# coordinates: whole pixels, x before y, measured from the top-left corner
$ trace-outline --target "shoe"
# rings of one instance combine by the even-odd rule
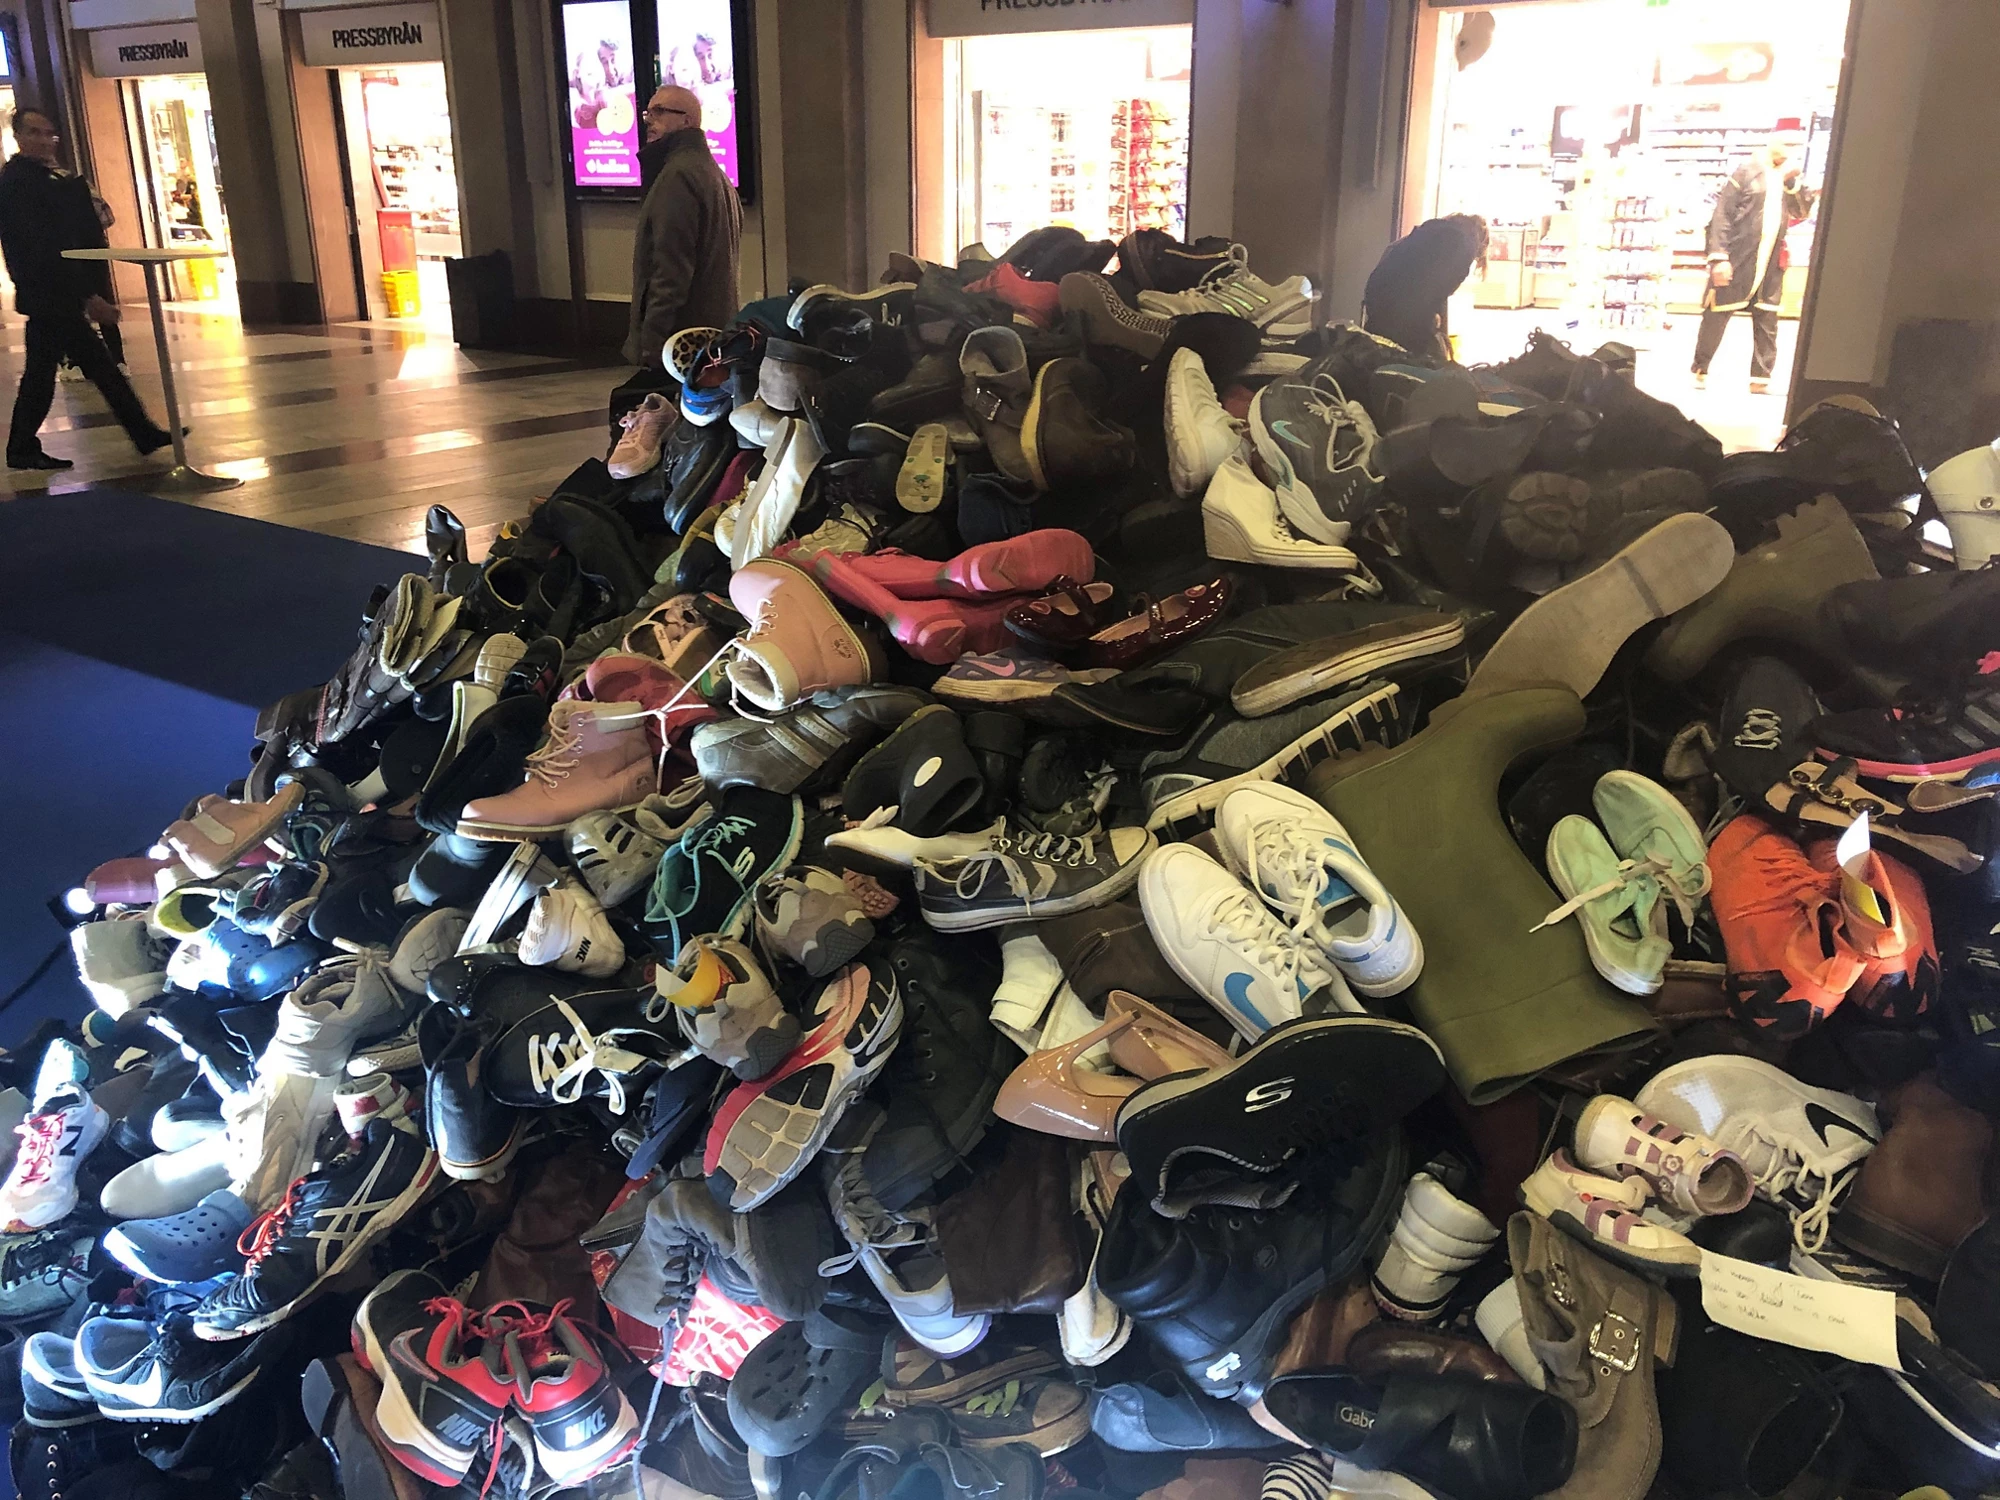
[[[1294,532],[1328,547],[1346,543],[1351,526],[1367,517],[1379,501],[1382,477],[1370,464],[1378,438],[1373,422],[1360,402],[1349,399],[1331,376],[1315,376],[1310,382],[1283,379],[1259,390],[1250,407],[1249,434],[1257,456],[1272,479],[1280,513]]]
[[[1219,313],[1243,319],[1257,326],[1265,342],[1296,340],[1311,332],[1314,296],[1308,279],[1296,275],[1276,284],[1267,283],[1250,271],[1242,246],[1232,246],[1229,260],[1214,268],[1200,284],[1183,292],[1141,290],[1138,299],[1141,310],[1169,318],[1205,313]]]
[[[1732,681],[1719,714],[1717,740],[1707,759],[1714,770],[1748,806],[1761,809],[1772,788],[1789,782],[1791,770],[1812,755],[1807,730],[1821,715],[1821,704],[1809,683],[1790,665],[1773,657],[1754,657],[1744,662]]]
[[[1273,654],[1238,678],[1229,693],[1232,706],[1245,717],[1258,717],[1367,678],[1395,674],[1393,669],[1406,663],[1429,663],[1460,651],[1465,641],[1465,625],[1459,616],[1422,612],[1386,619],[1345,634],[1308,641]]]
[[[95,1317],[81,1325],[75,1340],[75,1367],[102,1415],[120,1421],[194,1423],[240,1398],[278,1351],[270,1340],[256,1339],[220,1350],[194,1339],[187,1315],[176,1313],[156,1324],[131,1318]]]
[[[1608,981],[1630,995],[1657,994],[1664,981],[1664,967],[1672,954],[1662,882],[1645,866],[1634,867],[1620,860],[1617,852],[1593,821],[1572,813],[1556,822],[1546,842],[1544,863],[1551,881],[1566,899],[1543,920],[1546,926],[1576,915],[1594,966]]]
[[[820,991],[805,1039],[775,1071],[756,1082],[739,1083],[715,1111],[704,1152],[703,1169],[718,1199],[740,1214],[759,1205],[799,1174],[817,1152],[847,1108],[885,1067],[902,1029],[902,1003],[893,979],[880,965],[857,963],[842,971]]]
[[[1116,669],[1073,669],[1028,655],[1016,649],[986,654],[962,654],[930,690],[943,701],[971,706],[1021,706],[1024,714],[1048,707],[1059,689],[1069,684],[1093,685],[1118,676]]]
[[[1170,319],[1134,309],[1122,299],[1110,281],[1098,274],[1078,271],[1063,276],[1058,285],[1060,307],[1066,312],[1079,314],[1084,324],[1086,343],[1123,348],[1148,361],[1157,357],[1168,338]]]
[[[655,976],[656,994],[672,1008],[684,1038],[710,1060],[745,1080],[764,1077],[788,1057],[801,1039],[800,1021],[788,1012],[749,950],[737,941],[721,938],[697,938],[683,946],[672,968],[661,966]]]
[[[9,1323],[29,1323],[71,1306],[88,1280],[87,1267],[96,1236],[58,1227],[29,1235],[0,1238],[0,1318]]]
[[[243,1255],[237,1248],[239,1237],[257,1215],[234,1193],[225,1189],[210,1193],[193,1209],[162,1219],[127,1221],[106,1232],[103,1243],[107,1255],[138,1277],[166,1285],[186,1285],[213,1279],[239,1264]]]
[[[950,833],[922,839],[888,823],[854,829],[843,829],[828,834],[823,842],[828,852],[839,854],[844,865],[870,873],[883,874],[911,871],[921,862],[941,867],[993,849],[995,842],[1008,836],[1009,826],[1002,819],[984,829],[966,833]]]
[[[1140,767],[1148,808],[1148,828],[1185,836],[1209,827],[1225,797],[1241,786],[1302,778],[1315,766],[1332,757],[1401,742],[1404,732],[1399,689],[1391,684],[1364,684],[1329,698],[1306,702],[1284,712],[1247,720],[1219,710],[1209,717],[1181,750],[1146,756]]]
[[[485,1090],[494,1102],[516,1109],[548,1109],[589,1099],[603,1100],[613,1115],[623,1115],[659,1073],[679,1059],[686,1046],[669,1013],[671,1005],[650,988],[598,988],[585,981],[551,978],[521,988],[512,1013],[522,1017],[500,1032],[485,1051]]]
[[[1011,480],[1031,481],[1033,477],[1023,450],[1022,430],[1032,396],[1033,380],[1020,336],[1011,327],[976,328],[965,340],[958,357],[963,381],[962,399],[965,413],[974,424],[996,467]]]
[[[1438,1319],[1465,1273],[1487,1255],[1498,1241],[1500,1232],[1478,1209],[1453,1195],[1439,1180],[1421,1171],[1410,1179],[1389,1243],[1375,1270],[1372,1285],[1375,1302],[1390,1319],[1408,1322],[1426,1322]]]
[[[1336,1015],[1292,1021],[1274,1028],[1229,1062],[1202,1073],[1161,1078],[1137,1088],[1117,1109],[1116,1140],[1131,1164],[1132,1186],[1159,1212],[1179,1218],[1191,1207],[1188,1184],[1198,1193],[1216,1174],[1271,1179],[1297,1169],[1309,1154],[1382,1134],[1438,1090],[1444,1079],[1443,1061],[1433,1042],[1415,1027],[1374,1017]]]
[[[168,984],[164,960],[154,955],[164,951],[143,920],[108,920],[85,923],[70,930],[70,943],[79,979],[99,1010],[116,1019],[158,997]]]
[[[448,1004],[432,1003],[418,1021],[419,1061],[425,1076],[423,1121],[442,1174],[459,1181],[493,1180],[504,1174],[523,1142],[527,1124],[517,1110],[495,1099],[486,1084],[490,1061],[487,1048],[498,1032],[497,1022],[469,1020]]]
[[[1034,1051],[1010,1073],[991,1106],[996,1117],[1019,1126],[1070,1139],[1108,1143],[1116,1140],[1115,1120],[1120,1107],[1140,1085],[1140,1079],[1078,1066],[1079,1059],[1130,1026],[1133,1017],[1129,1013],[1111,1018],[1072,1041]]]
[[[1044,363],[1036,373],[1020,431],[1021,450],[1028,477],[1039,492],[1111,481],[1130,471],[1136,458],[1132,432],[1096,414],[1103,401],[1104,379],[1093,367],[1078,358],[1057,358]]]
[[[731,540],[730,555],[732,568],[740,571],[749,561],[766,556],[787,536],[814,471],[827,454],[810,424],[795,418],[784,425],[764,451],[764,465],[743,498]]]
[[[619,419],[623,432],[605,462],[612,478],[627,480],[636,478],[658,466],[662,441],[677,417],[676,406],[657,391],[648,395],[641,405]]]
[[[1102,837],[1066,838],[1011,824],[994,836],[983,850],[946,861],[919,860],[913,868],[918,901],[926,922],[939,931],[976,931],[1024,920],[1043,920],[1117,900],[1139,880],[1141,862],[1156,844],[1153,835],[1143,828],[1113,827]]]
[[[898,505],[905,511],[914,514],[925,514],[935,511],[945,498],[950,450],[948,433],[942,423],[925,423],[916,429],[897,476],[895,490]]]
[[[1199,353],[1185,346],[1174,351],[1167,375],[1164,426],[1171,488],[1176,496],[1188,500],[1205,493],[1222,464],[1242,451],[1245,427],[1224,409]]]
[[[1595,689],[1614,655],[1629,637],[1649,623],[1699,600],[1723,583],[1737,557],[1729,534],[1719,523],[1704,515],[1676,515],[1663,521],[1598,568],[1540,598],[1510,624],[1476,668],[1466,690],[1468,696],[1534,684],[1565,683],[1581,698]]]
[[[1586,1105],[1574,1128],[1573,1160],[1584,1170],[1615,1178],[1642,1178],[1651,1192],[1676,1213],[1693,1217],[1736,1214],[1751,1202],[1756,1187],[1740,1158],[1706,1137],[1652,1118],[1629,1100],[1601,1094]]]
[[[861,822],[883,812],[892,813],[898,826],[921,838],[940,834],[978,811],[986,792],[983,778],[967,744],[960,719],[950,708],[934,704],[919,709],[853,765],[842,784],[842,811],[850,821]]]
[[[522,1303],[523,1316],[510,1318],[500,1336],[502,1367],[510,1387],[510,1404],[532,1428],[537,1467],[559,1488],[573,1487],[614,1467],[637,1446],[643,1437],[641,1419],[615,1380],[602,1345],[605,1335],[568,1317],[566,1301],[546,1310]]]
[[[98,1200],[105,1213],[118,1219],[150,1219],[168,1217],[195,1207],[208,1193],[227,1187],[231,1176],[226,1139],[219,1133],[183,1151],[161,1152],[144,1158],[115,1175],[104,1187]]]
[[[359,1363],[380,1380],[382,1389],[374,1417],[385,1444],[401,1465],[432,1483],[449,1486],[465,1478],[494,1429],[510,1409],[513,1386],[502,1366],[502,1344],[488,1334],[486,1324],[425,1270],[397,1270],[367,1294],[354,1314],[352,1340]]]
[[[1358,556],[1345,545],[1328,545],[1295,529],[1282,513],[1276,492],[1257,477],[1240,445],[1216,469],[1204,492],[1201,510],[1205,550],[1211,558],[1280,567],[1349,572],[1360,567]]]
[[[799,798],[741,786],[729,789],[716,800],[714,815],[688,832],[663,855],[648,897],[643,924],[647,936],[663,953],[678,954],[683,944],[697,936],[741,937],[753,916],[753,893],[764,879],[788,866],[797,855],[803,835],[803,812]]]
[[[1825,1242],[1829,1218],[1862,1160],[1881,1142],[1882,1132],[1873,1106],[1840,1092],[1809,1087],[1772,1065],[1749,1057],[1718,1055],[1697,1058],[1668,1067],[1647,1083],[1633,1099],[1639,1110],[1685,1132],[1705,1137],[1736,1154],[1754,1178],[1758,1195],[1792,1213],[1797,1244],[1810,1255]]]
[[[169,824],[161,838],[196,876],[210,880],[233,868],[244,855],[273,835],[304,800],[305,787],[294,781],[280,788],[272,798],[262,803],[233,802],[221,797],[203,797],[191,817]]]
[[[1864,1161],[1831,1224],[1835,1241],[1875,1262],[1929,1282],[1943,1278],[1954,1250],[1983,1220],[1986,1212],[1975,1184],[1981,1181],[1993,1147],[1993,1125],[1986,1115],[1953,1099],[1940,1088],[1933,1074],[1926,1072],[1895,1088],[1881,1103],[1888,1129],[1880,1144]]]
[[[1864,709],[1821,716],[1808,732],[1823,759],[1852,761],[1859,775],[1908,784],[1934,778],[1957,782],[2000,762],[2000,730],[1989,726],[2000,724],[2000,686],[1987,675],[1972,675],[1953,689],[1942,691],[1926,700],[1888,709]]]
[[[74,467],[74,461],[57,457],[39,449],[32,452],[8,452],[6,461],[8,469],[22,471],[47,471],[52,472],[66,470]]]
[[[1792,839],[1761,818],[1745,813],[1723,828],[1709,848],[1708,860],[1715,874],[1711,903],[1726,946],[1731,1011],[1742,1021],[1781,1037],[1797,1037],[1829,1016],[1861,978],[1868,960],[1846,933],[1841,872],[1818,867]]]
[[[1566,1151],[1557,1150],[1520,1185],[1522,1203],[1614,1263],[1631,1270],[1673,1278],[1699,1277],[1702,1251],[1682,1234],[1639,1216],[1653,1194],[1643,1177],[1615,1179],[1580,1169]]]
[[[1145,605],[1140,611],[1095,631],[1080,643],[1085,665],[1129,670],[1170,650],[1184,646],[1209,629],[1226,612],[1235,589],[1227,575],[1220,575]]]
[[[730,719],[696,728],[690,747],[703,780],[714,787],[753,786],[769,792],[792,793],[817,778],[833,780],[877,738],[905,722],[929,701],[922,692],[885,683],[819,691],[784,713],[769,719]]]
[[[940,599],[903,599],[876,582],[864,565],[835,554],[823,553],[813,559],[813,572],[831,594],[883,621],[910,656],[933,665],[947,665],[965,651],[993,651],[1009,639],[1003,622],[1014,601],[1006,598],[976,602]]]
[[[1824,497],[1776,519],[1776,536],[1733,558],[1724,577],[1711,585],[1712,592],[1680,608],[1646,653],[1645,664],[1654,674],[1674,683],[1692,680],[1728,644],[1749,638],[1781,640],[1825,657],[1837,649],[1820,624],[1821,604],[1841,585],[1878,577],[1871,553],[1845,508],[1835,499]]]
[[[1234,789],[1217,810],[1216,842],[1231,873],[1256,892],[1305,941],[1315,943],[1356,993],[1373,998],[1397,994],[1415,982],[1423,966],[1423,945],[1415,927],[1360,856],[1346,830],[1313,799],[1282,785],[1255,783]]]
[[[750,623],[725,669],[735,692],[764,713],[784,712],[815,692],[864,684],[884,675],[879,645],[847,623],[812,578],[793,564],[762,557],[735,571],[730,580],[730,600]]]
[[[854,558],[847,564],[851,570],[901,599],[916,600],[943,598],[984,599],[994,595],[1044,592],[1065,579],[1085,583],[1095,578],[1096,563],[1090,541],[1072,530],[1044,528],[969,548],[942,562],[889,550]]]
[[[322,1170],[294,1181],[281,1202],[244,1232],[247,1260],[242,1274],[208,1295],[191,1315],[196,1336],[210,1340],[234,1340],[276,1325],[331,1278],[350,1268],[425,1195],[437,1175],[437,1158],[422,1139],[391,1123],[370,1123],[362,1147],[343,1153]]]
[[[517,949],[521,962],[532,967],[548,966],[602,980],[616,974],[625,964],[626,952],[603,909],[575,877],[564,875],[536,895]]]
[[[28,1336],[20,1348],[20,1380],[25,1421],[34,1428],[52,1429],[69,1427],[100,1420],[102,1415],[75,1365],[74,1342],[71,1337],[45,1330]]]
[[[602,907],[619,907],[649,883],[666,848],[709,815],[712,807],[701,778],[690,778],[671,791],[647,797],[627,814],[601,811],[586,814],[570,825],[566,839],[572,863]]]
[[[2000,458],[1990,444],[1958,454],[1929,470],[1924,481],[1951,537],[1955,564],[1960,571],[1979,570],[2000,552]]]
[[[0,1188],[0,1234],[29,1234],[55,1224],[73,1212],[78,1202],[77,1169],[98,1148],[111,1128],[111,1117],[78,1088],[66,1088],[52,1097],[14,1129],[20,1143],[12,1166]]]
[[[875,927],[857,897],[840,875],[818,866],[806,865],[796,870],[776,873],[761,882],[754,893],[757,941],[766,950],[800,965],[812,978],[823,978],[852,961],[875,936]]]
[[[528,779],[511,792],[466,803],[456,830],[461,836],[492,841],[554,837],[583,814],[601,809],[628,810],[659,788],[640,707],[633,703],[558,702],[550,711],[548,743],[527,758]]]

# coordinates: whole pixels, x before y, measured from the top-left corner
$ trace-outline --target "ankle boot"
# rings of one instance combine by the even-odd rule
[[[1981,1186],[1993,1137],[1992,1121],[1984,1114],[1956,1102],[1939,1087],[1934,1073],[1925,1073],[1896,1089],[1883,1103],[1881,1113],[1889,1125],[1885,1137],[1863,1163],[1855,1185],[1833,1220],[1832,1235],[1843,1245],[1878,1262],[1934,1282],[1944,1274],[1952,1251],[1985,1216]]]
[[[1453,700],[1434,712],[1427,728],[1398,747],[1326,762],[1308,777],[1305,788],[1340,819],[1427,942],[1425,972],[1404,994],[1418,1023],[1439,1043],[1454,1082],[1473,1105],[1487,1103],[1568,1057],[1600,1048],[1627,1047],[1652,1034],[1655,1026],[1642,1004],[1619,994],[1597,974],[1576,923],[1532,931],[1559,899],[1511,836],[1501,813],[1497,786],[1510,763],[1572,741],[1585,723],[1580,700],[1564,687],[1530,687]]]
[[[1978,570],[2000,552],[2000,455],[1991,444],[1965,451],[1930,470],[1924,481],[1951,535],[1956,566],[1961,570]]]
[[[1500,1234],[1479,1210],[1458,1199],[1426,1172],[1411,1178],[1391,1240],[1374,1276],[1374,1295],[1383,1312],[1392,1318],[1420,1322],[1437,1318],[1464,1273],[1486,1255]]]

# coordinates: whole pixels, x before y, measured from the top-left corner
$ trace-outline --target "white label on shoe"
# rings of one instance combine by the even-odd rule
[[[1890,1291],[1801,1277],[1754,1263],[1703,1251],[1701,1276],[1703,1309],[1718,1324],[1755,1337],[1898,1370],[1902,1369],[1897,1351],[1895,1296]]]

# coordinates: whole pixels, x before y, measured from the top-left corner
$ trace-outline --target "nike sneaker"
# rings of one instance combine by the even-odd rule
[[[1884,709],[1866,709],[1822,716],[1808,731],[1824,760],[1852,759],[1860,776],[1912,784],[1932,778],[1958,781],[1975,772],[2000,763],[2000,673],[1988,672],[1932,699]]]
[[[547,1310],[521,1303],[522,1316],[510,1318],[501,1336],[503,1367],[510,1382],[510,1402],[531,1426],[538,1465],[559,1488],[574,1487],[614,1466],[637,1446],[643,1433],[641,1421],[614,1375],[602,1333],[567,1316],[567,1300]],[[491,1321],[496,1310],[488,1310],[489,1328],[500,1331]]]
[[[1373,422],[1359,400],[1350,399],[1332,375],[1322,373],[1307,380],[1281,379],[1259,390],[1250,407],[1250,439],[1276,493],[1280,512],[1293,529],[1310,540],[1335,547],[1346,543],[1351,528],[1374,511],[1382,492],[1382,476],[1369,465],[1379,437]]]
[[[54,1224],[72,1212],[78,1204],[77,1167],[95,1151],[110,1129],[112,1119],[78,1087],[64,1087],[14,1129],[19,1141],[14,1163],[0,1189],[0,1229],[9,1234],[29,1234]]]
[[[650,795],[628,812],[601,810],[586,814],[571,824],[566,838],[571,859],[594,895],[605,908],[617,907],[646,887],[653,877],[665,849],[708,814],[711,807],[703,781],[691,776],[668,792]]]
[[[278,1351],[264,1338],[218,1347],[195,1338],[187,1313],[172,1313],[159,1322],[119,1317],[94,1317],[80,1327],[74,1345],[75,1367],[102,1415],[113,1420],[192,1423],[214,1413],[242,1395],[264,1369],[268,1355]]]
[[[564,874],[536,896],[518,946],[521,962],[534,967],[546,966],[599,979],[609,978],[625,966],[625,949],[597,900],[574,877]]]
[[[10,1324],[31,1322],[72,1305],[89,1280],[87,1262],[96,1237],[68,1226],[0,1239],[0,1321]]]
[[[425,1270],[399,1269],[366,1296],[353,1316],[352,1339],[356,1357],[382,1384],[375,1416],[383,1443],[406,1468],[437,1485],[450,1486],[462,1481],[510,1405],[513,1387],[502,1365],[503,1344],[489,1335],[486,1324]]]

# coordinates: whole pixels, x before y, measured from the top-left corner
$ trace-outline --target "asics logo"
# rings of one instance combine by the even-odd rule
[[[1246,1113],[1264,1110],[1283,1102],[1291,1097],[1295,1078],[1288,1077],[1258,1085],[1247,1091],[1244,1097]]]
[[[1733,743],[1740,748],[1762,750],[1775,750],[1781,747],[1784,727],[1781,717],[1775,712],[1767,709],[1752,709],[1747,711],[1733,739]]]
[[[1267,424],[1270,432],[1283,441],[1297,447],[1310,450],[1310,443],[1293,432],[1290,424],[1287,420],[1281,419]]]

